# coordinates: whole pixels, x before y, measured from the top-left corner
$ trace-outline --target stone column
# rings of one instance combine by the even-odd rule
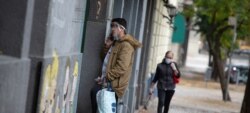
[[[0,113],[26,113],[25,109],[26,105],[26,100],[28,92],[28,85],[30,65],[30,61],[28,57],[30,37],[30,31],[32,23],[32,14],[33,0],[10,0],[6,1],[0,1]]]

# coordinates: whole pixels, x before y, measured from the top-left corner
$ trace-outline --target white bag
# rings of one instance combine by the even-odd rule
[[[97,102],[98,110],[99,113],[116,113],[116,106],[117,108],[116,103],[115,92],[111,91],[110,91],[106,88],[103,89],[97,92],[96,98]]]

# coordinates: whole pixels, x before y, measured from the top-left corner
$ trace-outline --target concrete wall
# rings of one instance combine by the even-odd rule
[[[95,82],[94,80],[96,77],[101,75],[101,69],[102,61],[100,57],[100,54],[102,50],[102,46],[104,43],[105,33],[106,27],[106,23],[104,22],[98,22],[88,21],[87,24],[85,39],[84,54],[83,53],[82,67],[80,84],[77,109],[77,113],[82,113],[84,112],[89,113],[92,111],[91,110],[90,89],[94,86]]]
[[[144,29],[146,9],[146,4],[148,0],[114,0],[114,6],[109,4],[109,0],[73,0],[69,1],[61,0],[23,0],[13,3],[15,1],[11,0],[7,2],[0,2],[0,29],[0,50],[3,54],[8,56],[0,56],[0,67],[1,77],[0,81],[1,87],[0,99],[3,100],[0,107],[0,112],[21,113],[47,112],[70,111],[80,113],[87,113],[91,112],[90,89],[95,83],[93,79],[100,75],[102,62],[100,56],[107,31],[111,17],[108,17],[108,8],[113,9],[113,17],[122,17],[126,19],[128,23],[128,33],[131,34],[141,42],[145,39],[150,41],[144,41],[144,47],[148,48],[143,50],[139,49],[136,53],[130,84],[125,95],[123,100],[125,104],[130,110],[123,106],[120,112],[134,112],[137,95],[138,85],[137,81],[139,76],[145,76],[139,79],[143,81],[150,72],[154,72],[157,64],[161,61],[167,49],[171,49],[171,42],[170,35],[172,31],[167,23],[167,19],[162,18],[162,14],[168,15],[161,0],[155,1],[154,8],[152,13],[154,18],[147,21],[147,29]],[[13,104],[12,98],[5,98],[9,93],[13,93],[15,101]],[[143,58],[146,63],[142,63],[142,55],[149,55]],[[9,102],[17,107],[11,109]],[[22,77],[19,82],[15,80],[20,76]],[[16,81],[16,85],[8,85]],[[15,70],[9,73],[9,68]],[[86,31],[84,35],[82,37],[82,31]],[[146,65],[142,71],[142,64]],[[16,99],[19,95],[23,99]],[[143,75],[138,72],[145,71]],[[85,10],[87,3],[89,7]],[[9,14],[5,12],[15,12]],[[147,34],[151,35],[144,38]],[[83,54],[79,51],[82,49]],[[19,94],[15,91],[22,92]],[[20,5],[16,6],[17,2]],[[17,90],[19,87],[22,89]],[[13,58],[9,56],[17,57]],[[71,107],[71,101],[73,104]]]
[[[55,48],[58,52],[61,55],[65,55],[71,53],[76,53],[80,51],[81,48],[82,36],[83,29],[82,28],[83,21],[84,23],[83,16],[84,12],[83,7],[84,4],[82,0],[73,0],[69,1],[65,0],[52,0],[50,3],[49,13],[48,17],[47,26],[47,33],[46,35],[47,39],[45,43],[45,47],[44,54],[47,56],[51,56]],[[82,15],[82,17],[79,16]]]
[[[6,1],[0,1],[0,51],[5,54],[11,56],[17,57],[21,57],[23,42],[24,37],[23,37],[25,21],[26,13],[26,7],[28,3],[27,0],[19,0],[17,1],[13,0],[10,0]]]
[[[42,72],[42,76],[40,84],[39,98],[38,102],[37,111],[38,113],[51,112],[75,113],[76,112],[77,102],[77,94],[78,94],[81,66],[81,54],[73,54],[65,56],[58,56],[57,52],[54,51],[53,56],[52,58],[48,58],[44,59],[43,63]]]
[[[28,90],[29,70],[30,61],[27,59],[20,60],[20,59],[15,58],[7,56],[0,55],[0,112],[3,113],[26,113],[25,111],[27,94]]]
[[[100,58],[100,54],[106,33],[107,21],[107,8],[112,6],[108,6],[108,2],[105,0],[93,0],[89,1],[88,17],[86,21],[86,32],[82,38],[83,25],[85,21],[83,17],[85,16],[86,1],[82,0],[65,1],[65,0],[30,0],[21,4],[22,9],[17,9],[21,12],[18,16],[14,15],[13,18],[24,18],[21,22],[22,26],[16,31],[18,35],[13,39],[1,38],[1,51],[6,54],[24,59],[29,57],[31,60],[29,65],[29,60],[25,60],[25,71],[23,80],[26,80],[25,84],[19,86],[24,86],[22,96],[28,97],[17,101],[22,103],[22,107],[16,106],[23,109],[20,110],[26,113],[41,112],[51,112],[72,110],[75,111],[76,105],[78,84],[80,80],[79,90],[78,107],[77,112],[91,112],[91,109],[89,95],[91,86],[95,83],[94,78],[100,75],[101,66],[102,62]],[[142,41],[143,37],[143,19],[141,19],[143,8],[143,4],[145,0],[138,0],[136,1],[122,1],[127,6],[123,7],[118,7],[123,13],[117,13],[126,18],[129,24],[128,32],[133,35],[139,40]],[[139,70],[139,63],[140,53],[136,53],[135,62],[131,83],[128,89],[126,101],[129,105],[130,109],[134,110],[137,75]],[[8,27],[8,32],[0,30],[6,36],[11,36],[11,25],[15,24],[11,19],[7,22],[8,18],[0,18],[4,20],[3,27]],[[13,68],[18,71],[12,73],[8,72],[5,65],[1,68],[1,74],[6,75],[20,72],[21,67],[17,64],[18,69]],[[8,43],[4,45],[4,41],[12,44],[12,41],[18,41],[13,43],[19,47],[13,49],[6,46]],[[10,10],[14,7],[5,3],[6,9]],[[85,42],[82,49],[84,53],[83,56],[80,52],[82,42]],[[14,90],[12,86],[1,87],[1,91],[9,88],[10,87]],[[9,58],[12,57],[2,57],[2,61]],[[4,106],[1,110],[9,112]],[[11,62],[5,63],[11,66]],[[10,81],[15,80],[11,76]],[[20,37],[26,36],[29,38],[23,37],[21,40]],[[73,106],[70,105],[72,100]],[[6,84],[10,83],[6,80]],[[26,8],[29,9],[26,13]],[[67,94],[66,98],[63,97]],[[5,93],[0,95],[6,95]]]
[[[96,77],[101,75],[101,71],[102,61],[100,57],[100,54],[102,51],[103,46],[105,37],[107,20],[106,21],[107,7],[107,0],[89,0],[88,7],[89,7],[88,12],[86,23],[86,32],[83,37],[85,43],[82,49],[83,51],[82,65],[81,76],[80,80],[79,91],[77,107],[77,113],[91,113],[90,89],[94,86],[95,82],[94,80]]]
[[[26,113],[26,105],[27,107],[26,101],[28,93],[28,83],[30,71],[30,61],[28,57],[30,37],[30,32],[32,21],[32,13],[29,13],[33,5],[32,0],[22,0],[18,1],[12,0],[7,1],[1,1],[0,4],[0,49],[1,53],[0,58],[0,110],[1,113]]]
[[[75,112],[76,110],[77,98],[80,76],[82,57],[81,49],[82,41],[82,36],[84,21],[86,1],[82,0],[64,1],[66,0],[22,0],[18,1],[10,0],[8,1],[0,1],[0,50],[2,55],[0,57],[0,78],[1,76],[0,85],[0,101],[1,99],[0,108],[0,113],[30,113],[55,111]]]
[[[46,38],[47,30],[47,24],[49,11],[49,7],[50,1],[48,0],[36,0],[32,2],[34,2],[33,11],[33,20],[31,34],[31,38],[29,52],[29,56],[31,60],[31,64],[30,69],[31,67],[29,78],[29,83],[28,81],[29,86],[27,102],[26,113],[33,113],[37,111],[37,107],[39,96],[39,89],[41,81],[40,78],[42,78],[42,73],[44,61],[44,55]]]
[[[77,100],[77,96],[79,84],[81,68],[82,57],[81,50],[83,26],[85,10],[86,1],[80,0],[67,1],[61,0],[55,0],[51,1],[36,1],[36,3],[41,3],[36,5],[35,10],[45,15],[38,22],[33,25],[37,27],[33,33],[36,33],[38,29],[43,29],[46,35],[41,35],[40,40],[45,43],[39,47],[44,49],[40,51],[31,50],[33,59],[40,58],[42,64],[40,77],[39,94],[39,98],[37,101],[37,112],[72,112],[76,112]],[[34,45],[39,43],[34,37],[32,45]],[[39,9],[40,7],[45,8],[45,10]],[[36,85],[33,89],[37,89]],[[36,15],[36,16],[40,17],[40,15]],[[35,34],[31,35],[35,37]]]
[[[161,62],[165,55],[165,53],[166,51],[171,49],[171,43],[172,29],[167,22],[170,22],[165,18],[163,18],[163,14],[166,15],[168,15],[167,10],[163,5],[163,1],[161,0],[156,0],[156,4],[154,8],[154,11],[152,27],[152,38],[149,50],[150,52],[149,54],[150,56],[148,60],[148,73],[155,72],[157,64]]]

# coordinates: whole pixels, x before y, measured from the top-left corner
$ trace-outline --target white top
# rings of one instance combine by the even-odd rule
[[[106,73],[107,69],[106,70],[107,66],[111,52],[112,48],[112,46],[107,53],[104,60],[102,68],[102,76],[101,77],[102,79],[106,77]]]

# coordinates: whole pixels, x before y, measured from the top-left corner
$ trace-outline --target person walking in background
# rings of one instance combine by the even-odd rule
[[[169,51],[167,51],[165,55],[165,57],[162,62],[157,65],[157,67],[155,75],[150,87],[150,95],[152,95],[154,88],[155,83],[157,83],[158,95],[158,104],[157,113],[162,113],[162,112],[164,106],[164,111],[163,113],[168,113],[169,109],[170,102],[175,92],[176,82],[177,82],[174,77],[175,75],[179,78],[180,77],[180,73],[176,64],[173,60],[173,52]]]

